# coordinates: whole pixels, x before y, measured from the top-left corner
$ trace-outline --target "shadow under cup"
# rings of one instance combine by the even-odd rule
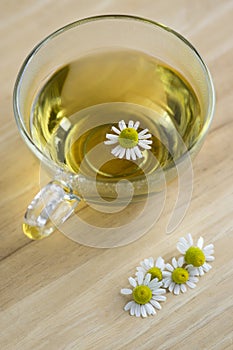
[[[39,239],[47,236],[57,228],[70,238],[82,244],[97,247],[114,247],[130,243],[143,235],[157,220],[163,208],[165,197],[166,183],[181,174],[182,170],[191,167],[191,160],[198,152],[205,138],[213,116],[215,99],[212,81],[206,66],[197,52],[189,42],[179,34],[169,28],[146,19],[131,16],[117,15],[107,15],[84,19],[71,24],[60,29],[49,36],[36,46],[26,59],[18,75],[14,91],[14,111],[17,124],[20,132],[27,145],[41,162],[42,175],[40,181],[44,183],[44,169],[52,181],[37,195],[29,206],[25,216],[24,231],[31,239]],[[156,58],[183,76],[196,94],[200,107],[203,124],[197,139],[188,148],[184,143],[181,137],[177,131],[177,139],[181,144],[181,155],[166,167],[157,167],[156,171],[139,177],[128,179],[121,178],[102,180],[97,177],[88,177],[81,172],[76,174],[71,172],[61,164],[52,160],[47,147],[34,141],[31,129],[31,116],[37,96],[48,81],[58,70],[82,57],[102,51],[112,50],[135,50]],[[85,199],[79,204],[80,210],[70,217],[81,199]],[[143,110],[144,106],[137,102],[139,110]],[[94,106],[87,106],[91,110]],[[112,122],[117,124],[117,119]],[[113,101],[117,103],[122,101]]]

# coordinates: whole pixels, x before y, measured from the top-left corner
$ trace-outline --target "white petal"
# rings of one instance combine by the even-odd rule
[[[120,130],[119,130],[114,126],[113,125],[111,129],[115,132],[115,133],[119,135],[120,134]]]
[[[146,273],[151,267],[150,266],[146,264],[142,264],[143,267]]]
[[[125,149],[121,146],[120,146],[116,153],[114,154],[117,158],[119,156],[122,151],[123,150]]]
[[[188,244],[189,243],[191,247],[193,245],[193,241],[192,236],[189,232],[187,235]]]
[[[124,120],[121,120],[118,124],[121,131],[125,129],[126,129],[126,125]]]
[[[173,272],[174,269],[172,265],[168,263],[166,265],[166,269],[171,272]]]
[[[143,144],[148,144],[148,145],[153,143],[153,141],[151,140],[141,140],[141,142],[145,143]]]
[[[149,263],[149,259],[145,258],[143,262],[143,263],[149,267],[150,267]]]
[[[171,282],[171,285],[170,283],[168,290],[169,288],[170,293],[171,291],[172,293],[175,286],[175,282]]]
[[[151,274],[146,274],[143,284],[146,285],[148,285],[149,281],[150,283],[151,278]]]
[[[144,276],[142,272],[138,272],[137,276],[138,280],[138,285],[142,285]]]
[[[120,160],[121,159],[123,158],[126,152],[126,149],[124,148],[123,147],[119,155]]]
[[[191,265],[187,266],[186,267],[188,271],[190,276],[193,276],[198,275],[198,269],[194,267]]]
[[[117,156],[120,152],[122,148],[119,144],[118,146],[117,146],[110,152],[115,156]]]
[[[138,121],[136,122],[135,123],[133,127],[136,131],[137,130],[140,124],[140,122]]]
[[[166,290],[162,288],[157,289],[153,290],[152,291],[152,295],[156,295],[165,294],[166,292]]]
[[[199,276],[203,276],[204,274],[203,268],[201,267],[199,267],[198,270]]]
[[[210,245],[205,246],[203,250],[205,251],[211,249],[211,250],[214,249],[214,245],[212,244],[208,244]]]
[[[130,151],[132,160],[136,160],[136,156],[134,150],[134,148],[131,148]]]
[[[131,306],[130,310],[130,314],[132,317],[135,313],[136,305],[137,305],[134,301],[133,304]]]
[[[134,123],[131,119],[128,123],[128,128],[133,128],[134,124]]]
[[[153,136],[150,134],[145,134],[147,135],[143,134],[145,135],[140,135],[140,132],[138,135],[138,139],[141,140],[145,140],[150,138]]]
[[[145,149],[151,149],[151,146],[148,145],[142,141],[139,141],[138,144],[139,146]]]
[[[110,134],[106,134],[106,138],[110,140],[118,140],[119,136],[117,135]]]
[[[151,304],[150,303],[146,303],[148,304],[145,304],[146,312],[147,310],[148,315],[152,315],[156,314],[155,310]]]
[[[186,285],[185,287],[185,284],[182,284],[181,283],[180,288],[183,294],[184,293],[187,291]]]
[[[148,303],[144,305],[146,311],[148,315],[151,315],[151,307],[150,309],[151,304]],[[149,307],[149,305],[150,305],[150,306]]]
[[[168,286],[172,283],[171,279],[167,279],[163,281],[163,284],[164,288],[170,287]]]
[[[174,268],[177,268],[178,266],[175,256],[174,258],[173,256],[172,260],[172,264]]]
[[[152,314],[150,315],[155,315],[156,313],[155,309],[154,308],[153,306],[152,308]]]
[[[135,278],[137,282],[138,279],[138,273],[143,271],[138,271],[135,273]],[[144,273],[143,274],[144,276]]]
[[[126,311],[130,310],[130,309],[135,302],[133,301],[128,302],[125,306],[124,309]]]
[[[141,315],[141,313],[140,304],[136,304],[135,309],[135,315],[136,317],[140,317]]]
[[[188,281],[185,283],[191,288],[195,288],[196,286],[197,285],[192,282]]]
[[[142,130],[142,131],[138,133],[138,137],[140,138],[140,137],[148,132],[148,129],[146,129]]]
[[[121,294],[127,295],[132,294],[132,290],[127,288],[123,288],[125,289],[121,289]]]
[[[146,310],[144,305],[141,305],[141,313],[142,317],[147,317],[147,315]]]
[[[178,267],[182,267],[184,264],[184,257],[182,256],[178,258],[178,262],[176,263],[178,263]]]
[[[200,237],[197,242],[197,246],[200,250],[201,248],[202,250],[204,241],[203,237]]]
[[[139,146],[136,146],[133,148],[135,153],[138,158],[142,158],[143,156],[139,148],[137,147]]]
[[[160,304],[155,300],[151,299],[150,302],[154,307],[160,310],[162,308]]]
[[[189,279],[190,282],[196,283],[200,280],[196,277],[194,277],[190,276]]]
[[[153,300],[160,301],[166,301],[166,297],[162,295],[156,295],[152,297]]]
[[[157,289],[161,287],[162,286],[162,282],[158,282],[158,280],[159,279],[155,278],[153,280],[152,279],[148,285],[151,289]]]
[[[216,259],[212,256],[207,256],[206,259],[206,261],[211,262],[215,260]]]
[[[206,263],[205,262],[202,266],[202,267],[205,273],[206,272],[207,272],[212,268],[211,265],[210,265]]]
[[[171,276],[171,272],[169,271],[163,271],[163,276],[166,277]]]
[[[141,261],[141,265],[146,271],[150,269],[150,265],[147,263],[144,262],[146,261],[142,262]]]
[[[119,141],[117,140],[107,140],[109,141],[104,141],[104,144],[109,145],[115,144]]]
[[[196,272],[194,273],[190,273],[189,271],[189,276],[192,277],[198,276],[199,274],[198,270],[196,267]]]
[[[128,280],[131,286],[133,286],[135,288],[137,285],[137,283],[135,279],[131,277],[129,277]]]
[[[182,243],[178,242],[180,243],[177,243],[177,248],[180,253],[185,254],[188,248],[185,248],[187,247],[182,244]]]
[[[138,270],[136,271],[141,272],[145,275],[147,270],[149,270],[144,268],[145,267],[140,266],[135,268]]]
[[[214,250],[213,249],[211,250],[204,250],[203,248],[203,251],[206,257],[207,256],[214,254]]]
[[[206,263],[204,264],[208,266],[207,267],[210,269],[208,270],[212,269],[212,266],[210,264]]]
[[[152,291],[152,292],[158,289],[162,285],[162,281],[160,285],[159,283],[158,285],[157,278],[152,279],[148,284],[148,286]]]
[[[126,151],[126,159],[129,160],[130,160],[131,156],[131,153],[129,148],[127,148]]]
[[[175,295],[179,295],[180,291],[180,285],[178,284],[176,284],[174,288],[174,291],[173,291]]]
[[[149,257],[148,261],[149,259],[149,263],[150,267],[154,267],[154,261],[153,257]]]
[[[155,266],[162,270],[163,270],[165,266],[164,259],[162,257],[158,257],[156,261]]]
[[[179,240],[179,242],[183,244],[185,247],[186,245],[188,249],[190,246],[187,240],[185,239],[187,238],[181,237]]]

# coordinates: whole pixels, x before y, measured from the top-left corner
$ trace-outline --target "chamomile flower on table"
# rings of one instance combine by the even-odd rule
[[[151,149],[152,140],[149,139],[153,136],[148,132],[148,129],[145,129],[138,132],[138,129],[140,125],[139,121],[134,122],[130,120],[127,126],[124,120],[120,120],[118,124],[118,128],[114,126],[111,128],[114,133],[107,133],[106,136],[107,140],[104,143],[107,145],[115,145],[111,152],[114,156],[120,158],[120,159],[125,158],[128,160],[135,160],[143,157],[142,151]]]
[[[179,257],[177,261],[175,257],[173,257],[172,262],[172,264],[166,264],[165,271],[164,269],[163,275],[165,276],[163,280],[163,286],[164,288],[168,288],[169,291],[174,293],[176,295],[180,294],[181,291],[183,293],[187,291],[187,286],[190,288],[195,288],[198,281],[198,278],[196,277],[197,273],[197,269],[190,265],[184,266],[184,257]]]
[[[212,244],[206,245],[208,246],[203,247],[204,243],[204,239],[201,237],[197,240],[197,244],[195,246],[193,240],[193,239],[191,234],[187,234],[186,238],[183,237],[179,239],[179,241],[177,245],[177,249],[178,249],[180,253],[184,255],[184,259],[186,263],[186,264],[191,265],[197,268],[198,274],[200,276],[202,276],[212,268],[212,266],[208,263],[213,261],[215,257],[211,254],[214,254],[214,245]]]
[[[165,263],[163,258],[162,257],[158,257],[156,260],[152,257],[147,258],[149,259],[145,259],[139,263],[142,266],[136,267],[137,272],[136,275],[136,277],[138,273],[141,272],[145,275],[148,273],[152,274],[151,275],[151,279],[157,278],[159,280],[157,281],[162,281],[163,277],[163,272],[165,267]]]
[[[149,315],[155,315],[156,313],[155,309],[161,309],[160,301],[166,301],[166,297],[163,294],[167,293],[165,289],[161,288],[163,282],[159,282],[157,278],[151,279],[151,275],[147,274],[144,276],[143,272],[138,272],[137,279],[131,277],[128,279],[130,284],[132,288],[127,288],[121,289],[121,294],[126,295],[131,295],[133,300],[130,301],[125,305],[124,310],[129,312],[131,316],[135,315],[137,317],[146,317]]]

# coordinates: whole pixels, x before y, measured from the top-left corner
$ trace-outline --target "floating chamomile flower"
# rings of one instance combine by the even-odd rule
[[[189,265],[184,267],[184,257],[180,257],[177,261],[175,257],[172,260],[172,265],[167,263],[165,269],[168,271],[164,271],[163,274],[165,276],[163,280],[163,284],[164,288],[168,288],[169,291],[175,293],[173,294],[177,295],[181,292],[183,293],[187,291],[186,285],[191,288],[195,288],[199,278],[195,277],[197,274],[197,269],[192,266]]]
[[[151,275],[151,279],[157,278],[159,280],[157,281],[162,281],[163,277],[163,271],[165,267],[164,259],[162,257],[158,257],[155,261],[153,257],[149,257],[151,258],[145,259],[139,264],[142,265],[136,268],[138,272],[136,273],[136,277],[139,272],[143,272],[144,276],[145,275],[148,273],[152,274]]]
[[[135,315],[137,317],[147,317],[147,315],[155,315],[156,313],[155,309],[161,309],[161,306],[159,302],[166,300],[166,296],[161,295],[166,293],[166,289],[160,288],[162,286],[162,282],[159,282],[157,278],[151,280],[151,275],[147,274],[144,276],[143,272],[138,272],[137,276],[137,280],[131,277],[128,279],[130,284],[133,288],[132,289],[126,288],[121,290],[121,294],[128,295],[132,295],[133,299],[134,300],[130,301],[125,305],[124,310],[129,312],[131,316]]]
[[[118,123],[119,129],[112,125],[112,130],[116,134],[106,134],[107,141],[103,142],[107,145],[119,144],[110,152],[115,156],[121,159],[125,157],[128,161],[129,159],[135,160],[143,157],[141,149],[151,149],[152,140],[148,140],[152,135],[147,133],[149,129],[145,129],[139,132],[137,131],[140,124],[140,122],[138,121],[134,123],[132,120],[128,121],[128,127],[123,119]]]
[[[188,234],[185,239],[184,237],[180,238],[178,244],[177,243],[177,248],[183,255],[184,253],[184,258],[185,262],[189,265],[192,265],[197,268],[198,274],[199,276],[203,276],[205,272],[208,272],[212,267],[208,262],[214,261],[214,257],[212,255],[214,252],[214,246],[215,245],[211,244],[208,245],[203,248],[204,240],[202,237],[199,238],[196,247],[193,243],[193,239],[191,234]]]

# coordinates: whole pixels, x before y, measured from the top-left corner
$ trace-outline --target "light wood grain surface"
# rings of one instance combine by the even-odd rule
[[[233,177],[232,137],[233,129],[232,100],[233,46],[232,34],[233,0],[227,0],[166,0],[162,1],[148,0],[36,0],[0,0],[0,37],[1,55],[0,64],[1,160],[0,283],[0,349],[7,350],[115,349],[165,350],[169,349],[212,350],[233,349],[232,267]],[[79,245],[58,232],[43,241],[31,241],[22,234],[21,225],[25,208],[39,188],[39,165],[19,136],[12,112],[12,92],[15,79],[22,61],[36,43],[51,32],[68,23],[83,17],[108,13],[122,13],[139,15],[164,23],[180,32],[190,40],[202,55],[212,74],[216,90],[217,102],[214,121],[205,143],[194,163],[194,191],[190,207],[180,226],[169,236],[164,233],[176,195],[176,183],[169,187],[167,201],[161,218],[147,234],[130,245],[114,249],[96,249]],[[120,289],[127,286],[127,277],[133,274],[135,268],[142,258],[161,255],[168,259],[176,253],[175,246],[177,239],[190,231],[196,238],[202,235],[207,243],[215,243],[216,259],[210,272],[200,280],[197,288],[179,296],[168,295],[168,300],[156,316],[142,320],[130,316],[122,310],[127,300],[119,294]]]

